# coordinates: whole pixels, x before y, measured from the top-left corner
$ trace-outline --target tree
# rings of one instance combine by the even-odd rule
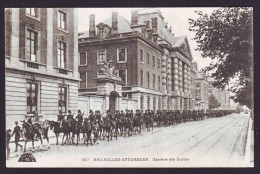
[[[210,94],[208,99],[209,103],[209,109],[212,109],[220,107],[221,105],[217,99],[212,93],[211,96]]]
[[[194,40],[198,43],[196,50],[201,52],[203,58],[209,57],[213,60],[204,70],[212,72],[211,76],[215,81],[211,84],[217,88],[222,89],[226,88],[230,83],[231,86],[229,90],[235,95],[230,96],[234,101],[252,108],[253,98],[253,9],[251,8],[233,7],[235,8],[220,8],[213,11],[211,15],[203,14],[200,10],[199,12],[195,11],[199,16],[196,20],[192,19],[189,19],[190,26],[189,30],[195,32]]]

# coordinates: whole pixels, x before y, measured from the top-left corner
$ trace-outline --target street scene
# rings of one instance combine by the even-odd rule
[[[141,134],[123,137],[119,136],[117,140],[113,136],[112,141],[100,140],[98,144],[96,143],[87,147],[83,143],[82,138],[78,146],[72,145],[56,145],[56,140],[53,135],[50,139],[51,148],[48,150],[47,144],[43,146],[43,150],[40,150],[40,141],[35,143],[36,149],[34,153],[37,163],[28,165],[38,167],[46,166],[51,167],[54,165],[58,167],[65,165],[76,167],[84,166],[93,167],[113,167],[117,166],[126,167],[141,167],[144,165],[148,167],[178,167],[191,166],[195,167],[198,165],[204,167],[212,166],[212,165],[225,167],[230,166],[236,167],[250,165],[247,161],[249,157],[246,151],[250,151],[246,145],[249,140],[250,130],[249,126],[250,116],[243,113],[238,114],[234,113],[223,117],[210,118],[199,121],[193,121],[171,126],[154,127],[153,131],[142,130]],[[18,167],[26,167],[26,164],[17,164],[17,160],[22,152],[18,152],[7,162],[11,165],[14,164]],[[139,159],[148,158],[149,163],[145,164],[141,161],[136,161]],[[32,152],[32,148],[30,144],[27,151]],[[125,158],[129,158],[127,162],[121,161]],[[51,159],[60,159],[56,161],[49,160]]]
[[[225,7],[221,8],[55,8],[5,8],[5,72],[6,167],[145,167],[254,167],[254,125],[253,64],[253,9],[249,7]]]

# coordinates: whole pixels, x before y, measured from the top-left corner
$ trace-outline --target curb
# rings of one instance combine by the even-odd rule
[[[251,145],[252,141],[251,136],[253,132],[252,129],[252,118],[250,118],[248,132],[247,131],[247,136],[246,151],[244,160],[247,164],[248,162],[248,167],[254,167],[254,163],[251,164],[250,159],[251,155],[253,155],[251,152]]]

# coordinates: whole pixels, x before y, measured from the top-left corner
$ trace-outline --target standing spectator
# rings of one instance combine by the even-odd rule
[[[19,127],[17,120],[15,123],[16,127],[15,125],[13,132],[11,136],[15,135],[15,143],[16,147],[15,148],[15,152],[17,152],[17,148],[18,146],[21,147],[21,151],[23,148],[23,146],[19,144],[20,134],[20,130],[21,132],[20,125]]]

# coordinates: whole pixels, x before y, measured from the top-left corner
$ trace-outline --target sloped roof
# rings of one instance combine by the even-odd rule
[[[179,47],[185,42],[186,36],[181,36],[177,37],[174,37],[173,39],[172,46],[175,47]]]
[[[126,19],[120,15],[118,15],[118,33],[122,33],[131,32],[133,31],[130,26],[131,26],[130,22]],[[111,27],[112,25],[112,16],[109,17],[102,22],[102,23],[106,24]]]

